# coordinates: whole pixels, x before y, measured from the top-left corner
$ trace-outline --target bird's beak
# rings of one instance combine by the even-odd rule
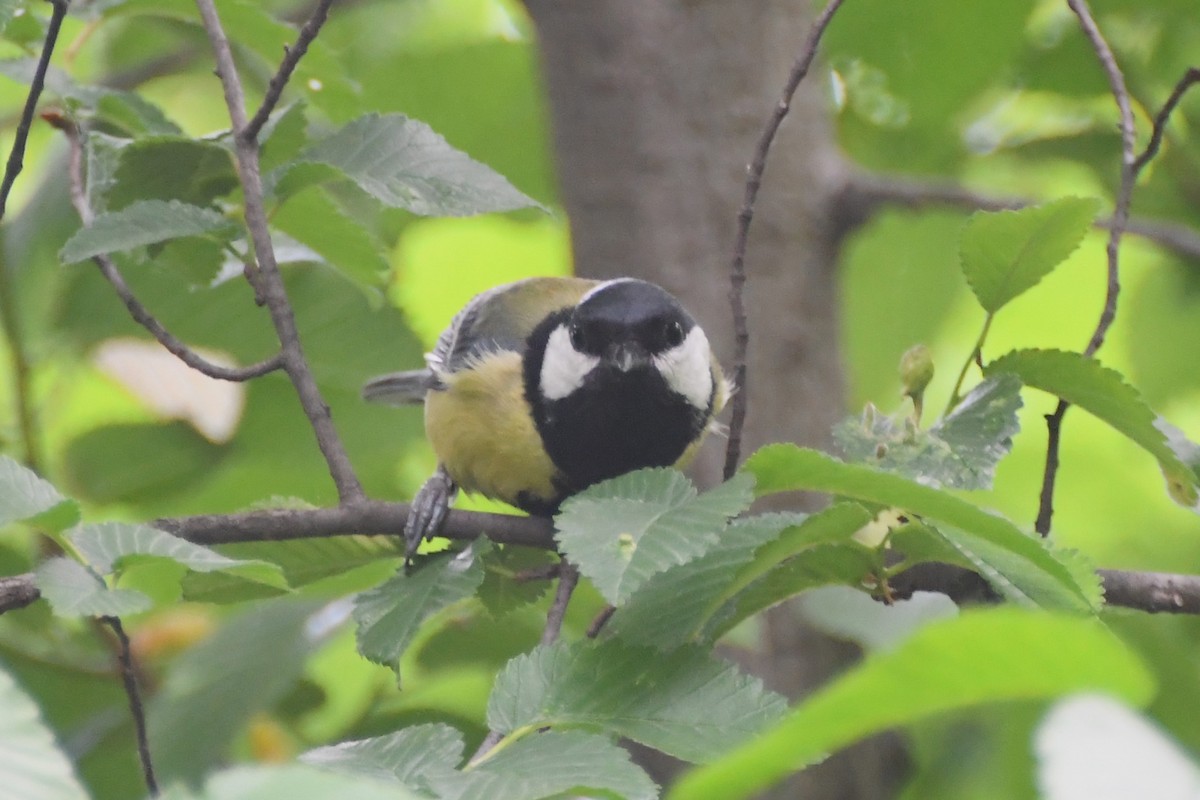
[[[639,344],[635,342],[621,342],[611,346],[607,353],[607,361],[622,372],[628,372],[636,368],[649,365],[650,361],[650,354]]]

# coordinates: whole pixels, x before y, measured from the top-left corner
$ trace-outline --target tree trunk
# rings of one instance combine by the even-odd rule
[[[743,196],[746,166],[765,120],[779,97],[787,72],[807,34],[811,12],[803,0],[527,0],[539,33],[549,94],[563,200],[571,219],[577,273],[594,277],[639,276],[661,284],[681,298],[706,329],[725,365],[730,366],[732,335],[728,300],[729,274],[736,220]],[[834,271],[843,227],[836,213],[846,171],[832,141],[822,76],[815,70],[801,87],[771,154],[750,237],[746,299],[751,335],[744,455],[771,441],[791,441],[824,447],[843,407]],[[794,697],[805,694],[845,666],[849,648],[818,636],[785,608],[769,614],[761,673],[770,685]],[[893,796],[898,774],[895,747],[874,743],[801,774],[779,797],[870,798]],[[707,446],[696,471],[703,485],[719,479],[723,440]]]

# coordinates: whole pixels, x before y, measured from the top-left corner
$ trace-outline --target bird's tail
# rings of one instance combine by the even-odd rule
[[[368,380],[362,388],[362,398],[368,401],[397,405],[419,404],[423,402],[427,392],[437,387],[438,382],[432,370],[428,369],[420,369],[382,375]]]

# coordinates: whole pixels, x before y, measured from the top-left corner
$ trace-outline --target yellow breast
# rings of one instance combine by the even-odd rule
[[[446,389],[430,392],[426,399],[425,414],[427,436],[439,460],[462,489],[513,504],[522,492],[548,503],[558,498],[554,481],[557,471],[544,450],[524,398],[521,358],[517,352],[507,351],[483,356],[472,368],[441,376]]]

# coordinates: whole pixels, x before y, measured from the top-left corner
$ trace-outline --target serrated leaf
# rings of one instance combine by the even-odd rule
[[[52,731],[43,720],[37,704],[17,684],[7,671],[0,670],[0,775],[5,776],[0,786],[0,800],[86,800],[90,796],[80,782],[68,757],[59,747]]]
[[[611,640],[600,643],[561,644],[539,647],[510,661],[498,676],[488,706],[487,720],[492,729],[506,734],[523,727],[585,726],[601,728],[686,760],[705,761],[757,733],[781,715],[787,705],[781,697],[764,689],[759,680],[739,674],[735,667],[714,658],[703,648],[686,646],[668,653]]]
[[[465,745],[461,733],[446,724],[424,724],[412,726],[384,736],[347,742],[311,750],[300,756],[301,761],[319,767],[355,775],[369,776],[398,781],[412,788],[420,788],[422,779],[429,774],[451,771],[461,762]]]
[[[1010,301],[1035,285],[1078,247],[1099,209],[1099,201],[1093,198],[1066,197],[1055,201],[1022,209],[993,212],[976,212],[967,223],[960,244],[960,255],[963,271],[972,290],[985,310],[993,314]]]
[[[237,185],[237,176],[230,151],[216,143],[179,136],[148,136],[136,139],[121,149],[113,185],[108,194],[107,207],[117,209],[126,207],[138,201],[155,200],[169,201],[174,200],[203,209],[216,198],[226,194]]]
[[[6,456],[0,456],[0,525],[30,518],[51,510],[66,500],[53,485],[39,477],[36,473]]]
[[[348,800],[428,800],[428,795],[366,776],[355,776],[326,772],[312,766],[300,764],[274,764],[270,765],[241,765],[225,769],[208,778],[202,790],[180,784],[172,784],[159,795],[160,800]]]
[[[616,611],[603,632],[631,643],[648,645],[667,650],[673,649],[695,638],[730,583],[731,576],[753,558],[757,549],[766,542],[779,536],[780,532],[803,521],[806,515],[791,513],[776,513],[737,519],[730,523],[714,546],[703,555],[684,564],[653,575]]]
[[[834,427],[834,438],[848,459],[905,475],[930,485],[966,489],[990,489],[993,482],[996,464],[1011,450],[1012,438],[1019,430],[1017,411],[1021,408],[1020,381],[1011,375],[996,375],[975,386],[950,414],[927,430],[916,429],[905,415],[895,417],[867,414],[860,418],[849,418]]]
[[[152,557],[169,559],[196,572],[224,571],[246,580],[286,589],[288,585],[279,566],[262,560],[240,560],[227,557],[209,548],[197,545],[163,531],[145,525],[115,522],[82,525],[67,534],[72,543],[98,572],[105,574],[119,570],[136,557]]]
[[[592,796],[598,792],[628,800],[653,800],[658,797],[657,787],[643,771],[631,762],[629,754],[606,737],[580,731],[549,731],[527,735],[464,771],[434,776],[430,782],[440,800],[538,800],[568,796]]]
[[[804,767],[872,733],[917,722],[933,714],[990,702],[1053,697],[1079,691],[1105,691],[1139,705],[1154,696],[1153,676],[1128,647],[1096,621],[1005,607],[965,612],[957,618],[928,624],[893,651],[874,654],[812,695],[773,729],[709,766],[686,775],[668,795],[672,800],[735,799],[755,794],[791,772]]]
[[[307,129],[306,104],[301,100],[289,104],[285,107],[274,112],[269,116],[258,137],[261,142],[260,168],[265,173],[297,157],[300,152],[307,143]]]
[[[595,485],[566,501],[555,520],[556,538],[563,552],[613,605],[622,603],[652,575],[700,556],[716,542],[727,521],[750,506],[752,479],[743,474],[699,496],[688,478],[673,469],[642,469]]]
[[[291,196],[276,210],[272,220],[275,227],[311,249],[348,278],[363,287],[378,289],[389,266],[375,237],[360,222],[347,215],[320,186],[312,186]]]
[[[395,536],[337,536],[265,542],[247,542],[218,546],[218,552],[236,560],[264,561],[275,565],[282,571],[287,586],[295,589],[332,576],[344,575],[370,564],[390,565],[389,572],[394,570],[395,564],[403,555],[403,543]],[[183,579],[183,598],[191,600],[226,603],[266,596],[279,593],[260,583],[251,583],[236,575],[225,572],[191,573]],[[352,591],[376,585],[380,579],[370,580],[370,576],[364,575],[362,580],[371,582],[349,589]]]
[[[61,249],[60,258],[64,263],[74,263],[97,255],[120,252],[181,237],[209,234],[228,234],[237,229],[230,221],[216,211],[176,201],[145,200],[133,203],[118,211],[106,212],[97,216],[91,225],[76,232]]]
[[[1027,535],[1009,521],[944,491],[918,483],[902,476],[878,471],[864,466],[846,464],[816,451],[788,445],[769,445],[753,455],[744,468],[757,476],[759,494],[801,489],[828,492],[864,502],[904,509],[923,518],[955,527],[1006,553],[1006,562],[1005,579],[1036,603],[1044,607],[1087,612],[1094,609],[1088,591],[1078,585],[1070,569],[1055,558],[1041,539]]]
[[[461,552],[440,554],[431,558],[410,574],[400,573],[377,588],[361,593],[355,600],[354,618],[358,626],[357,639],[359,652],[371,661],[397,669],[400,657],[423,621],[450,605],[473,595],[483,579],[482,556],[491,545],[486,539],[478,539]]]
[[[1051,393],[1081,408],[1105,422],[1143,448],[1158,460],[1166,478],[1172,499],[1188,507],[1195,507],[1200,498],[1200,475],[1181,460],[1157,424],[1157,417],[1134,388],[1126,384],[1120,373],[1103,366],[1096,360],[1073,352],[1050,350],[1023,350],[1011,352],[987,365],[987,374],[1013,373],[1026,385]]]
[[[537,601],[545,594],[551,582],[547,580],[520,580],[522,573],[548,568],[555,563],[556,557],[548,551],[520,546],[498,546],[490,549],[483,559],[485,573],[478,592],[479,599],[492,616],[499,617],[516,609]]]
[[[503,176],[451,146],[425,123],[397,114],[367,114],[303,152],[297,162],[312,162],[325,164],[336,169],[366,192],[388,206],[402,208],[423,216],[464,216],[542,206],[512,186]]]
[[[56,615],[70,618],[84,616],[121,616],[145,611],[153,605],[151,599],[140,591],[125,589],[110,589],[100,580],[80,564],[68,558],[60,558],[47,560],[39,566],[35,573],[37,585],[42,595],[50,604]]]
[[[872,549],[853,541],[838,543],[828,543],[809,548],[756,579],[727,601],[713,613],[703,633],[705,639],[714,640],[725,634],[739,622],[812,588],[833,585],[839,585],[859,587],[878,568],[878,557]]]

